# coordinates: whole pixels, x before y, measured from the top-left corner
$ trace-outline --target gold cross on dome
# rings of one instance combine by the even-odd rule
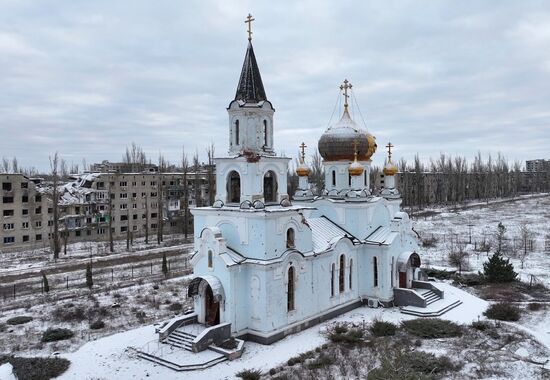
[[[390,143],[392,142],[389,142],[388,145],[385,146],[388,148],[388,152],[389,160],[391,160],[391,148],[392,148],[395,146]]]
[[[251,27],[252,21],[256,21],[255,20],[251,14],[249,13],[246,20],[244,22],[248,24],[248,32],[247,30],[248,36],[248,40],[251,41],[253,32],[252,33]]]
[[[344,91],[343,97],[344,95],[345,101],[344,106],[347,111],[348,105],[348,99],[350,95],[348,95],[348,89],[350,90],[352,89],[352,85],[346,78],[343,83],[340,87],[340,90]]]
[[[305,159],[305,149],[307,146],[303,141],[300,146],[301,152],[302,160]]]

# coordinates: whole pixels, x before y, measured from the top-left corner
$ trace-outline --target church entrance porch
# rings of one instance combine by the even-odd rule
[[[194,309],[197,314],[197,319],[198,323],[208,326],[214,326],[224,322],[224,314],[223,316],[225,297],[224,290],[220,280],[217,277],[209,275],[205,275],[194,278],[189,284],[188,289],[188,297],[193,297],[195,305]]]
[[[412,288],[412,283],[414,279],[414,272],[415,268],[419,268],[421,264],[419,255],[415,252],[408,251],[403,253],[398,257],[397,264],[397,269],[399,278],[399,288]]]

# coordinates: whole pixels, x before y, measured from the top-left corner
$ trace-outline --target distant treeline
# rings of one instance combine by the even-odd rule
[[[511,164],[500,154],[494,159],[490,154],[485,161],[479,153],[470,164],[464,157],[454,157],[443,154],[436,160],[430,160],[429,164],[424,163],[416,156],[412,165],[402,158],[397,164],[399,171],[397,178],[398,189],[401,193],[404,206],[420,208],[431,205],[457,203],[474,200],[487,200],[495,198],[508,197],[529,193],[550,191],[550,171],[538,172],[530,172],[522,171],[522,165],[518,162]],[[375,187],[383,187],[383,176],[379,168],[374,168],[372,173]]]

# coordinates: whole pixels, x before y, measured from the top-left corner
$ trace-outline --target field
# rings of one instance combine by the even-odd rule
[[[415,230],[419,233],[423,241],[427,243],[421,250],[421,257],[423,261],[423,266],[445,269],[455,269],[449,263],[448,254],[462,246],[468,254],[467,270],[474,272],[483,270],[483,263],[487,260],[488,254],[485,248],[489,248],[489,255],[493,253],[496,247],[496,241],[495,237],[498,224],[502,223],[506,228],[505,236],[507,248],[504,255],[509,257],[521,280],[526,282],[535,281],[550,287],[550,196],[540,198],[531,198],[495,204],[483,205],[465,209],[453,211],[449,208],[425,210],[412,217]],[[519,253],[524,249],[520,237],[520,229],[523,224],[528,228],[532,242],[528,244],[528,254],[522,267]]]

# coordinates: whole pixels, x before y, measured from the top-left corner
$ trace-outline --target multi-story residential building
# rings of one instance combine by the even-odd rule
[[[59,205],[60,237],[61,243],[72,243],[80,241],[109,241],[109,226],[112,230],[113,239],[120,239],[141,237],[148,234],[152,241],[161,227],[163,234],[183,233],[184,229],[185,200],[190,208],[197,206],[197,198],[200,206],[207,205],[209,197],[208,178],[207,172],[187,173],[187,198],[184,191],[183,174],[150,172],[136,173],[112,173],[90,173],[74,176],[66,183],[59,186]],[[0,232],[0,251],[51,247],[49,240],[53,230],[52,213],[52,184],[36,183],[20,174],[2,174],[2,202],[0,206],[3,228]],[[192,232],[192,215],[188,213],[188,232]],[[195,191],[197,182],[200,187]]]
[[[1,221],[0,236],[0,252],[19,249],[23,247],[30,249],[43,248],[49,246],[48,235],[51,224],[52,209],[50,200],[42,194],[41,188],[37,186],[41,180],[37,179],[31,179],[21,174],[0,174],[1,191],[0,214]]]
[[[92,172],[97,172],[106,173],[110,172],[125,173],[158,172],[158,166],[153,164],[138,164],[121,162],[113,163],[105,160],[100,163],[95,163],[91,165],[90,170]]]
[[[550,171],[550,160],[540,159],[537,159],[533,160],[527,160],[526,163],[526,171],[531,173],[535,172],[539,172]]]

